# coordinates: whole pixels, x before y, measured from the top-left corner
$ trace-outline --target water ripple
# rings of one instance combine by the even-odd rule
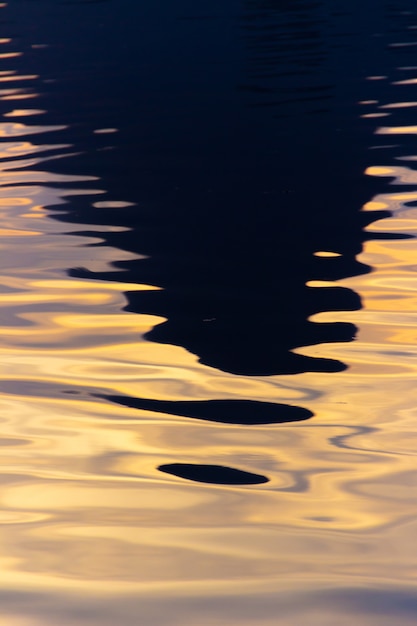
[[[122,1],[119,9],[110,1],[32,4],[0,5],[5,16],[0,73],[0,256],[1,375],[0,394],[1,601],[5,624],[63,626],[143,623],[150,626],[226,623],[230,626],[318,624],[410,625],[415,623],[417,349],[415,89],[414,67],[403,60],[414,49],[412,17],[382,6],[372,14],[355,5],[336,7],[324,2],[255,2],[180,10],[167,2],[164,11]],[[131,112],[128,96],[134,75],[142,79]],[[119,40],[121,27],[126,45],[108,47],[98,30]],[[234,189],[245,182],[249,191],[237,209]],[[199,62],[176,74],[190,58],[191,36]],[[218,92],[230,117],[216,117]],[[278,207],[283,232],[276,232],[272,217]],[[285,139],[297,128],[302,148]],[[229,47],[246,46],[238,62]],[[240,177],[232,165],[239,152],[242,156]],[[120,146],[135,144],[128,159]],[[124,21],[129,10],[137,12],[131,23]],[[117,74],[116,90],[106,89]]]

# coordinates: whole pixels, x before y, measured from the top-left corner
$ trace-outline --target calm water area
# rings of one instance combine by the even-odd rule
[[[0,7],[0,626],[415,626],[417,619],[417,6],[411,0],[11,0]]]

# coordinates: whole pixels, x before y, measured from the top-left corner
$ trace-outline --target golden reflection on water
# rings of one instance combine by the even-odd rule
[[[244,379],[209,370],[180,348],[132,341],[158,320],[120,313],[122,285],[106,284],[68,280],[66,299],[58,313],[51,306],[62,301],[62,281],[55,279],[28,280],[27,299],[22,299],[12,282],[0,304],[19,319],[4,326],[2,337],[3,386],[0,403],[2,418],[1,486],[3,555],[0,579],[4,588],[33,591],[122,594],[155,592],[166,595],[173,584],[176,594],[192,593],[196,585],[199,595],[240,592],[245,581],[253,588],[298,581],[301,569],[306,579],[355,580],[408,582],[415,577],[416,558],[411,521],[417,514],[415,473],[416,395],[414,380],[417,365],[385,336],[373,343],[374,326],[382,325],[376,314],[391,294],[401,299],[401,288],[373,292],[370,309],[355,314],[362,332],[356,345],[332,347],[339,358],[341,353],[352,368],[346,373],[328,376],[309,374],[291,378]],[[103,391],[162,399],[241,398],[305,402],[317,413],[313,423],[249,428],[222,426],[117,406],[91,397]],[[158,473],[157,465],[178,460],[189,462],[209,461],[269,475],[271,482],[261,487],[222,487],[192,484]],[[394,318],[391,325],[383,320],[382,331],[400,332]],[[330,346],[314,347],[314,354],[331,353]],[[381,352],[385,352],[386,371],[381,370]],[[313,389],[324,395],[313,399]],[[38,316],[31,308],[42,305]],[[404,367],[398,378],[399,363]]]
[[[113,608],[133,624],[129,604],[135,596],[143,601],[163,599],[170,624],[205,625],[204,606],[235,595],[242,610],[229,624],[255,624],[244,611],[246,599],[260,598],[266,606],[284,590],[280,606],[287,624],[296,624],[285,612],[285,601],[308,605],[309,592],[322,599],[299,623],[324,626],[334,587],[362,585],[406,586],[416,581],[417,549],[415,539],[417,506],[416,452],[417,418],[417,293],[415,240],[368,241],[357,260],[374,268],[371,273],[338,282],[360,294],[364,308],[354,312],[328,312],[315,315],[314,322],[349,321],[359,326],[357,342],[300,347],[299,353],[342,360],[350,369],[336,374],[305,373],[296,376],[240,377],[205,367],[182,348],[145,342],[141,337],[163,319],[124,312],[126,290],[153,290],[157,286],[75,279],[66,276],[66,268],[83,265],[98,271],[133,255],[115,249],[87,246],[98,237],[67,237],[63,224],[48,218],[48,208],[70,202],[72,195],[84,195],[97,210],[129,206],[123,199],[100,200],[106,190],[84,186],[101,182],[91,177],[52,174],[45,169],[50,149],[61,156],[72,147],[65,144],[32,144],[29,137],[67,128],[6,122],[0,123],[0,254],[1,376],[0,387],[0,486],[1,588],[6,595],[18,594],[22,617],[4,597],[7,626],[76,624],[62,609],[75,597],[88,608],[87,597],[100,601],[104,608],[96,623],[115,626]],[[304,423],[244,427],[213,423],[116,405],[97,397],[104,394],[172,400],[245,399],[306,405],[316,416]],[[192,483],[157,471],[158,465],[175,462],[200,463],[206,461],[266,475],[271,481],[263,485],[232,487]],[[379,194],[364,206],[365,211],[388,209],[394,217],[373,223],[368,230],[416,233],[417,211],[406,204],[417,199],[417,191]],[[367,175],[395,178],[393,184],[417,184],[415,170],[393,166],[368,168]],[[175,598],[190,597],[196,601],[195,617],[175,618]],[[2,72],[0,82],[35,81],[38,76]],[[2,99],[37,97],[23,90],[4,89]],[[417,127],[379,128],[379,134],[415,133]],[[275,603],[261,624],[278,624]],[[340,255],[323,249],[314,254],[325,259]],[[363,624],[389,624],[368,615]],[[59,618],[45,608],[55,603],[60,607]],[[31,111],[16,109],[8,117],[26,116]],[[323,281],[310,281],[311,287],[329,286]],[[385,108],[403,107],[406,103],[392,103]],[[110,128],[94,131],[104,134],[118,130]],[[340,615],[338,624],[352,623]]]
[[[340,281],[360,294],[365,307],[357,312],[319,313],[314,321],[347,320],[359,325],[359,339],[356,343],[319,345],[298,350],[304,354],[340,358],[351,366],[347,372],[329,375],[309,373],[291,377],[243,378],[207,368],[181,348],[144,342],[140,337],[161,319],[121,312],[124,290],[151,289],[156,287],[64,278],[61,268],[92,260],[88,248],[60,233],[62,225],[47,218],[47,205],[62,203],[67,192],[43,187],[41,182],[69,180],[46,172],[14,171],[19,187],[11,186],[6,164],[2,169],[6,185],[2,188],[1,247],[7,258],[0,280],[2,324],[1,459],[3,481],[0,487],[3,552],[0,579],[7,588],[124,593],[149,589],[190,589],[190,584],[232,591],[237,583],[263,581],[264,589],[274,580],[296,581],[302,568],[306,579],[387,581],[409,581],[415,577],[416,552],[410,539],[417,510],[414,439],[417,409],[415,336],[417,295],[414,241],[368,241],[358,260],[374,267],[373,273]],[[213,424],[114,405],[95,396],[102,393],[165,399],[251,399],[305,404],[317,414],[309,423],[252,427]],[[270,482],[261,486],[228,487],[193,484],[157,472],[158,465],[179,460],[193,464],[210,458],[210,462],[268,475]],[[415,231],[417,220],[402,194],[384,194],[365,208],[390,207],[396,218],[373,226]],[[14,237],[32,241],[21,259],[14,256],[8,242],[12,224]],[[94,263],[105,265],[121,251],[95,249]],[[12,148],[21,156],[31,153],[36,162],[36,150],[26,141]],[[392,168],[367,171],[372,175],[395,175]],[[36,231],[28,229],[33,213],[40,216]],[[333,257],[335,253],[319,250],[318,256]],[[394,172],[404,178],[403,167]]]
[[[412,134],[417,134],[417,128],[416,124],[411,126],[391,127],[382,127],[378,129],[377,134],[395,135]],[[417,80],[416,83],[417,85]]]
[[[417,102],[397,102],[395,103],[390,103],[383,105],[382,105],[378,108],[382,109],[399,109],[406,108],[415,107],[417,106]]]

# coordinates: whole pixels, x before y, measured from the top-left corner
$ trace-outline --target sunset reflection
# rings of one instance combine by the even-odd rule
[[[397,41],[411,19],[395,10],[396,30],[391,31],[391,9],[376,10],[375,25],[354,33],[362,11],[348,7],[349,19],[326,3],[244,2],[232,11],[221,2],[187,11],[165,2],[161,7],[109,2],[26,3],[0,4],[5,19],[0,54],[0,335],[2,371],[0,382],[0,535],[2,546],[0,561],[0,626],[259,626],[394,626],[412,626],[416,615],[417,423],[417,170],[414,79],[403,56],[416,45],[412,40]],[[131,10],[131,21],[119,18]],[[365,55],[371,39],[374,53]]]

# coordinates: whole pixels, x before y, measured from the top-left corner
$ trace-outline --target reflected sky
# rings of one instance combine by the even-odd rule
[[[147,3],[66,2],[19,0],[0,9],[4,17],[0,77],[0,298],[2,375],[0,382],[1,511],[0,515],[2,619],[10,626],[123,624],[248,625],[350,624],[407,626],[415,622],[416,418],[416,193],[414,28],[412,3],[352,3],[257,1],[203,4],[163,2],[157,9]]]

